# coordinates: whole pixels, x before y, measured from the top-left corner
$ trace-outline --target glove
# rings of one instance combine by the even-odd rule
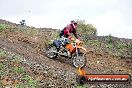
[[[76,38],[80,41],[82,40],[80,38]]]
[[[72,41],[76,40],[72,37],[70,37],[68,38]]]
[[[69,40],[73,41],[76,39],[72,38]]]

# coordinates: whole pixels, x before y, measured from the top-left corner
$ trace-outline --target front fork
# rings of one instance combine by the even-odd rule
[[[78,58],[80,51],[80,49],[76,47],[76,55]]]

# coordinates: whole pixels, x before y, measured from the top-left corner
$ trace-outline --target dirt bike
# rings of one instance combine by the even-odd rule
[[[72,59],[72,63],[74,67],[84,67],[86,64],[86,55],[85,57],[86,53],[86,50],[83,46],[82,48],[83,42],[77,39],[76,38],[74,42],[69,42],[69,40],[67,38],[63,37],[63,38],[55,40],[53,40],[51,44],[50,43],[46,49],[46,51],[47,57],[48,57],[52,59],[55,58],[60,55],[60,56],[65,57],[71,59]]]

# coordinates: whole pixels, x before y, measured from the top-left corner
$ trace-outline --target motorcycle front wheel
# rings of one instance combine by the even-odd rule
[[[86,64],[86,58],[85,54],[82,53],[77,56],[76,54],[74,54],[72,60],[73,58],[72,63],[73,61],[73,66],[77,68],[80,67],[81,68],[85,66]]]

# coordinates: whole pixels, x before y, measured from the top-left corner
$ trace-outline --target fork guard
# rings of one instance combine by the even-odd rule
[[[78,48],[83,50],[83,52],[84,50],[86,54],[87,51],[84,47],[78,46]]]

